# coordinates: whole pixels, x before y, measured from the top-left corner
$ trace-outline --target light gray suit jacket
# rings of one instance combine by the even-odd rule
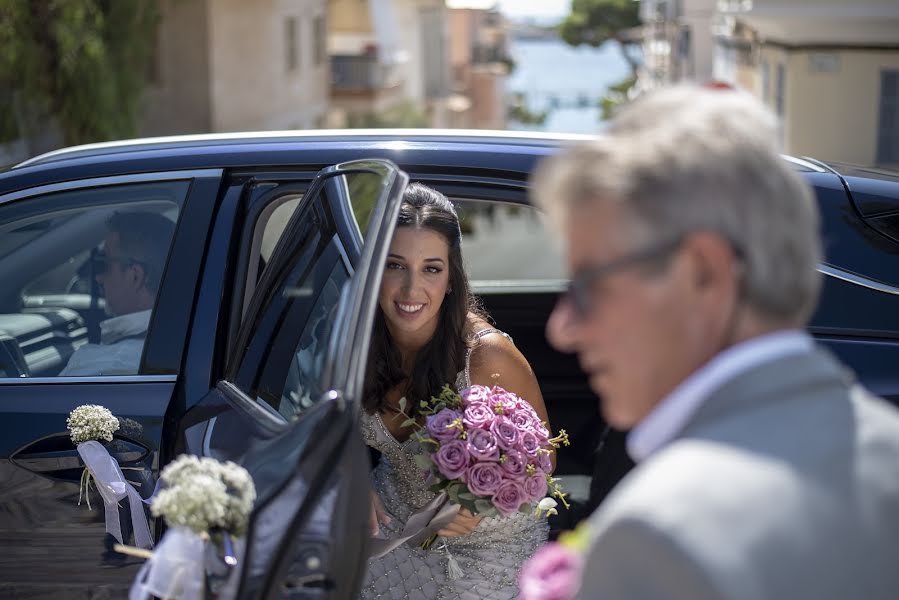
[[[580,595],[581,599],[796,599],[899,599],[899,411],[855,385],[847,371],[826,351],[818,349],[762,365],[734,378],[708,398],[676,440],[638,466],[590,518],[592,544],[586,562]]]

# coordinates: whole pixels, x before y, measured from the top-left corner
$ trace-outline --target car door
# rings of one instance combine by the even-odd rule
[[[125,593],[142,562],[112,551],[113,538],[105,533],[104,510],[94,494],[92,510],[78,500],[82,464],[66,428],[67,413],[81,404],[102,404],[121,420],[121,427],[107,447],[144,498],[151,494],[163,449],[167,444],[164,417],[175,393],[187,324],[221,175],[219,170],[140,174],[71,181],[0,195],[0,322],[12,361],[0,368],[0,584],[0,598],[88,597],[102,590],[115,598]],[[88,343],[92,313],[102,299],[91,295],[92,270],[89,260],[115,215],[136,212],[169,221],[174,232],[170,240],[158,240],[160,257],[172,257],[161,276],[141,357],[136,354],[133,373],[105,372],[65,375],[66,360]],[[131,521],[123,507],[122,522],[126,530]]]
[[[257,500],[249,525],[246,552],[240,564],[239,598],[353,598],[357,592],[366,563],[369,458],[358,431],[358,405],[381,271],[407,176],[388,161],[372,160],[340,164],[323,170],[304,193],[277,244],[246,309],[223,380],[183,418],[183,435],[188,452],[240,463],[249,470],[257,487]],[[292,182],[281,180],[279,184],[289,191]]]

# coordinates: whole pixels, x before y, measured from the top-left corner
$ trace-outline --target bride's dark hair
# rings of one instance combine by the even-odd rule
[[[469,313],[483,316],[483,311],[471,293],[461,254],[461,233],[458,216],[451,202],[441,193],[420,183],[412,183],[406,187],[396,226],[432,230],[444,237],[449,245],[448,261],[449,287],[440,310],[439,320],[434,335],[418,352],[411,373],[403,372],[400,353],[389,333],[381,307],[377,307],[364,385],[363,406],[370,414],[387,408],[387,392],[404,380],[408,381],[403,394],[408,400],[406,411],[411,417],[417,414],[419,401],[438,395],[444,384],[454,386],[457,373],[464,368],[466,350],[471,342],[464,337],[464,330]]]

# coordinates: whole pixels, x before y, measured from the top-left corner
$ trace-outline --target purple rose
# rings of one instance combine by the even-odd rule
[[[466,406],[473,404],[487,404],[490,396],[490,390],[486,386],[480,385],[473,385],[462,390],[460,396]]]
[[[439,442],[446,442],[458,438],[461,432],[458,427],[452,426],[452,423],[461,417],[459,412],[448,409],[444,409],[434,415],[428,416],[426,420],[426,427],[431,436]]]
[[[490,405],[496,414],[510,414],[516,410],[516,404],[519,400],[517,396],[511,393],[498,386],[494,386],[491,391]]]
[[[503,471],[497,463],[489,462],[483,463],[477,463],[469,468],[466,478],[466,482],[470,491],[477,496],[488,497],[492,496],[497,490],[503,480]]]
[[[569,600],[575,597],[579,589],[583,562],[582,557],[573,550],[555,542],[551,542],[544,545],[529,559],[523,565],[519,575],[520,600]]]
[[[540,443],[536,435],[531,430],[525,430],[520,435],[520,448],[523,453],[530,457],[536,457],[537,454],[540,447]]]
[[[463,413],[463,423],[467,429],[477,428],[482,429],[488,429],[496,417],[495,413],[485,404],[471,404],[466,407]]]
[[[533,419],[524,411],[516,410],[507,416],[512,423],[520,430],[533,430],[534,426]]]
[[[500,454],[495,436],[489,431],[481,429],[473,429],[468,432],[467,441],[467,448],[469,453],[475,460],[482,461],[498,461]]]
[[[550,433],[549,431],[542,422],[535,418],[533,422],[533,426],[532,429],[537,436],[541,443],[541,445],[546,445],[550,437]]]
[[[542,471],[538,471],[535,475],[528,477],[524,482],[524,487],[525,493],[529,502],[537,502],[546,496],[548,489],[547,477]]]
[[[505,450],[513,450],[518,446],[519,438],[519,432],[516,426],[505,416],[497,416],[491,424],[490,430],[496,437],[498,445]]]
[[[526,475],[526,469],[528,462],[523,454],[515,450],[511,450],[504,453],[505,459],[501,463],[503,470],[510,476],[517,479],[523,479]]]
[[[507,480],[500,484],[493,495],[493,504],[503,516],[508,516],[518,511],[521,505],[526,501],[524,489],[519,482],[511,480]]]
[[[466,471],[470,461],[470,456],[467,450],[467,446],[465,442],[461,440],[452,440],[443,444],[432,456],[434,462],[443,476],[449,480],[459,479]]]
[[[550,454],[546,452],[538,452],[536,459],[537,467],[546,473],[551,473],[553,469]]]

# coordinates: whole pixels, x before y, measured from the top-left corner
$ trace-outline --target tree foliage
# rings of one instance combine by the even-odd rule
[[[630,42],[622,33],[640,25],[639,12],[639,2],[632,0],[571,0],[571,11],[559,26],[559,34],[565,42],[574,46],[586,44],[596,47],[609,40],[618,41],[621,45],[623,55],[635,72],[636,66],[633,57],[628,54],[626,47]]]
[[[51,120],[60,129],[67,145],[128,137],[136,133],[141,94],[146,84],[159,14],[156,0],[0,0],[0,140],[9,140],[28,135],[28,122]]]

